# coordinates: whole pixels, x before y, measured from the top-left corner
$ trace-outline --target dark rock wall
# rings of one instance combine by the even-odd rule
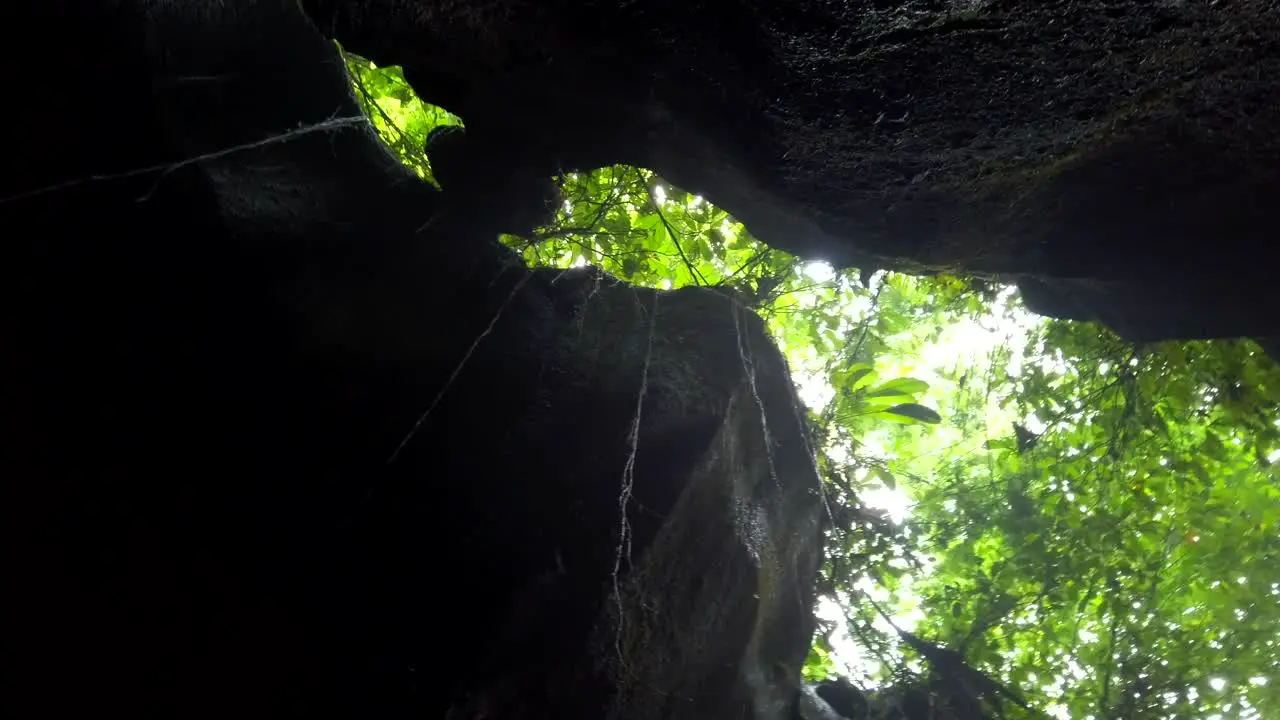
[[[1273,0],[1242,0],[1231,3],[1059,0],[674,3],[657,0],[617,3],[562,3],[309,0],[304,5],[320,25],[354,50],[386,64],[400,64],[422,97],[463,115],[480,157],[542,173],[626,163],[642,165],[730,210],[770,246],[843,265],[968,272],[1056,288],[1054,303],[1041,291],[1033,308],[1048,314],[1102,320],[1132,340],[1277,334],[1278,302],[1268,288],[1274,235],[1269,210],[1280,197],[1280,9]]]
[[[809,613],[822,519],[818,482],[785,366],[754,316],[712,291],[641,292],[587,269],[533,272],[395,162],[360,119],[337,53],[290,1],[232,3],[17,3],[0,9],[0,32],[10,47],[41,47],[39,58],[10,52],[3,61],[10,92],[30,108],[2,116],[14,149],[0,176],[0,332],[0,529],[3,597],[0,690],[7,716],[358,717],[783,717],[792,710],[812,629]]]

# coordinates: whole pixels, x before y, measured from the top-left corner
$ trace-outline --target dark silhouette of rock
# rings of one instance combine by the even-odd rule
[[[1100,320],[1131,340],[1280,335],[1280,304],[1270,286],[1275,225],[1269,211],[1280,199],[1280,17],[1273,0],[1242,0],[1226,3],[1060,0],[846,2],[514,2],[466,3],[304,0],[309,13],[351,50],[386,64],[399,64],[422,97],[462,115],[475,145],[500,149],[513,165],[552,172],[622,163],[641,165],[731,211],[769,245],[845,266],[969,272],[1022,284],[1037,310],[1054,316]]]
[[[5,308],[0,327],[0,596],[0,693],[7,717],[137,717],[785,718],[793,711],[813,627],[810,615],[823,519],[818,477],[785,363],[758,319],[725,294],[694,288],[665,293],[634,289],[594,270],[533,271],[384,151],[352,99],[339,54],[291,1],[239,3],[16,3],[0,9],[0,32],[11,47],[40,47],[39,58],[10,52],[2,62],[16,106],[2,116],[12,149],[0,174],[0,280]]]
[[[589,270],[532,272],[490,236],[537,204],[508,198],[513,217],[482,220],[470,192],[463,211],[398,166],[360,116],[328,33],[381,63],[400,63],[423,97],[462,114],[468,125],[462,167],[517,168],[506,191],[538,193],[553,172],[623,162],[644,165],[730,209],[772,245],[843,264],[1020,278],[1045,313],[1102,320],[1132,339],[1280,334],[1267,257],[1277,187],[1277,19],[1272,3],[991,2],[960,12],[937,3],[602,3],[50,2],[0,7],[8,148],[0,178],[0,552],[2,687],[6,716],[79,717],[120,713],[161,717],[784,718],[818,695],[800,684],[822,520],[820,488],[784,363],[754,318],[728,297],[708,290],[638,291]]]
[[[834,680],[820,683],[815,687],[815,693],[825,701],[842,716],[854,720],[860,720],[867,716],[868,708],[867,700],[863,692],[845,680]]]

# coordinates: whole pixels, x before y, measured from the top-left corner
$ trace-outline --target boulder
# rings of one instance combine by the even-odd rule
[[[359,113],[337,49],[291,1],[11,3],[0,10],[0,30],[10,47],[41,47],[40,61],[12,52],[3,61],[17,107],[0,119],[15,146],[0,176],[1,280],[6,310],[0,323],[0,489],[6,666],[0,688],[13,717],[160,716],[168,717],[787,718],[797,709],[824,518],[820,482],[785,362],[757,318],[728,296],[698,287],[663,293],[631,287],[592,269],[532,270],[496,241],[470,207],[463,213],[395,162]]]

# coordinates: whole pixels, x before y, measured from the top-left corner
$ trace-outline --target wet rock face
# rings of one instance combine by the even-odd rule
[[[1280,17],[1269,0],[1230,3],[996,0],[989,2],[748,3],[670,7],[668,3],[489,3],[482,9],[451,3],[337,3],[315,0],[303,4],[322,27],[359,53],[403,66],[421,96],[462,114],[477,145],[498,148],[520,168],[591,168],[622,162],[642,165],[732,211],[765,243],[851,266],[963,270],[1055,288],[1059,300],[1036,309],[1102,320],[1131,339],[1277,334],[1277,306],[1262,268],[1271,243],[1269,209],[1280,196],[1280,115],[1272,99],[1280,92]]]
[[[15,91],[43,110],[1,119],[12,137],[31,138],[44,154],[16,157],[0,176],[4,350],[0,351],[0,474],[3,478],[4,582],[15,605],[1,622],[22,667],[0,682],[21,715],[82,717],[116,710],[190,717],[335,715],[356,717],[783,718],[793,710],[813,626],[809,614],[820,547],[820,488],[787,368],[757,318],[726,296],[699,288],[666,293],[634,289],[593,270],[531,271],[443,198],[395,164],[360,118],[335,50],[290,1],[199,3],[10,4],[0,14],[0,29],[47,49],[48,64],[36,74],[14,55],[3,61]]]

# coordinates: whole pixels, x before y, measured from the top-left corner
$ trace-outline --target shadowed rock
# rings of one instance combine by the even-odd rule
[[[44,49],[39,67],[13,53],[4,62],[11,93],[40,111],[5,113],[6,134],[22,144],[0,174],[4,343],[0,355],[0,465],[5,597],[3,694],[11,717],[83,717],[119,712],[163,717],[782,718],[793,712],[813,626],[810,613],[823,517],[819,484],[785,363],[756,318],[723,294],[697,289],[662,293],[631,288],[593,270],[532,271],[394,161],[358,113],[338,53],[292,2],[24,4],[0,10],[5,41]]]
[[[608,3],[504,1],[481,3],[306,0],[307,11],[350,49],[386,64],[400,64],[420,95],[463,116],[479,162],[551,173],[625,163],[641,165],[733,212],[759,238],[774,247],[847,266],[956,271],[1021,282],[1033,310],[1059,317],[1101,320],[1132,340],[1280,335],[1280,303],[1270,288],[1273,208],[1280,197],[1280,17],[1273,0],[1243,0],[1231,3],[1061,0],[668,3],[660,0]]]

